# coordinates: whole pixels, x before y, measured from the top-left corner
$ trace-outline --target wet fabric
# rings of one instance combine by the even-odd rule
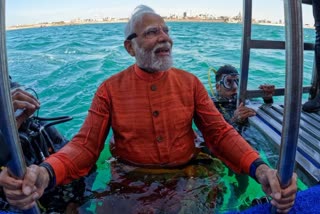
[[[78,213],[83,213],[90,211],[90,213],[160,213],[172,214],[183,213],[211,213],[224,202],[224,196],[226,191],[226,187],[223,178],[226,172],[223,164],[220,160],[203,153],[199,153],[197,157],[184,166],[168,169],[141,168],[125,164],[115,159],[108,160],[110,165],[112,178],[106,186],[94,191],[87,189],[86,194],[87,200],[82,206],[78,208]]]
[[[46,160],[53,168],[55,172],[57,184],[67,183],[76,178],[86,175],[97,159],[103,147],[110,128],[113,129],[115,144],[111,152],[116,157],[136,165],[168,167],[182,165],[193,159],[196,149],[194,143],[194,133],[192,129],[193,120],[203,135],[209,149],[235,171],[249,173],[250,164],[260,156],[248,144],[223,118],[212,102],[206,90],[198,78],[190,73],[174,68],[164,72],[158,72],[150,74],[140,70],[136,64],[104,81],[98,89],[95,95],[87,117],[79,133],[58,153],[51,156]]]

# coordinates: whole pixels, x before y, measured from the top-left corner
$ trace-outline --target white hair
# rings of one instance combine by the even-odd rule
[[[130,35],[133,33],[135,33],[134,30],[134,26],[135,26],[137,22],[141,21],[142,17],[146,14],[152,14],[159,15],[151,8],[145,5],[140,5],[136,7],[132,13],[130,18],[126,26],[125,25],[125,30],[124,35],[125,33],[125,39]]]

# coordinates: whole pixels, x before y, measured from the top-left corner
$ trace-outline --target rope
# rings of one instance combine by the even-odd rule
[[[211,71],[216,75],[217,72],[215,68],[211,67],[208,69],[208,81],[210,89],[211,95],[214,96],[215,95],[214,90],[212,86],[211,77],[210,75]]]

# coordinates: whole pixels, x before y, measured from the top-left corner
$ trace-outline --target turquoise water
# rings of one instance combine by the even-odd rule
[[[132,64],[134,60],[125,50],[123,46],[123,35],[124,23],[116,24],[103,24],[81,25],[30,29],[7,31],[7,45],[9,72],[13,79],[29,87],[35,88],[42,103],[41,114],[51,116],[59,114],[65,114],[75,116],[72,126],[63,126],[65,134],[70,137],[78,130],[89,106],[93,95],[98,85],[105,79]],[[240,69],[240,57],[242,25],[238,24],[212,23],[168,23],[174,43],[173,50],[174,66],[187,70],[198,76],[209,90],[207,71],[211,67],[217,68],[224,64],[231,64]],[[249,89],[256,89],[260,83],[270,83],[280,87],[284,87],[285,65],[284,61],[285,55],[284,50],[252,50],[248,85]],[[253,39],[284,40],[284,27],[253,25]],[[313,55],[313,51],[305,52],[304,85],[310,84]],[[305,28],[305,42],[314,42],[314,30]]]
[[[49,117],[68,115],[74,117],[72,121],[56,126],[63,134],[70,138],[78,131],[86,115],[96,89],[102,81],[132,64],[134,60],[125,50],[123,46],[123,35],[124,23],[100,24],[67,26],[7,31],[7,45],[9,72],[14,80],[37,91],[41,104],[39,115]],[[183,23],[173,22],[168,23],[174,43],[173,50],[174,66],[187,70],[199,77],[205,86],[209,89],[207,72],[210,67],[218,67],[225,64],[231,64],[240,69],[240,57],[242,25],[238,24],[212,23]],[[249,89],[256,89],[262,83],[274,84],[278,87],[284,87],[285,68],[285,50],[253,50],[251,56],[249,78]],[[236,191],[234,185],[239,185],[234,175],[225,175],[223,179],[226,190],[224,189],[225,200],[216,206],[221,212],[230,209],[235,210],[249,206],[252,199],[263,195],[259,187],[250,179],[247,194],[240,195],[236,201],[232,194]],[[284,27],[253,25],[253,39],[284,40]],[[98,174],[92,188],[99,191],[110,179],[110,165],[106,161],[110,156],[107,146],[98,162]],[[260,135],[253,135],[249,133],[247,137],[268,160],[271,165],[275,165],[277,156],[266,140]],[[304,70],[304,85],[310,84],[313,55],[310,51],[304,54],[305,65]],[[91,201],[84,204],[82,210],[97,212],[99,204]],[[305,29],[304,36],[306,42],[314,42],[314,29]],[[281,101],[282,97],[275,100]]]

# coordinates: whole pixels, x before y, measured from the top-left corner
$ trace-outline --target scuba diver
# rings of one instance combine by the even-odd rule
[[[27,166],[34,164],[38,165],[45,160],[45,158],[59,150],[69,142],[53,125],[71,120],[73,118],[65,116],[54,118],[44,118],[33,115],[40,109],[40,103],[36,97],[27,91],[32,90],[37,95],[33,89],[22,89],[21,85],[12,81],[10,76],[10,82],[12,102],[20,141],[25,161]],[[67,206],[73,202],[79,201],[79,197],[84,193],[84,182],[80,179],[66,185],[58,187],[46,192],[43,197],[39,201],[41,211],[47,213],[62,213],[66,210]],[[10,154],[7,146],[0,131],[1,155],[1,166],[5,166],[10,159]],[[19,212],[15,207],[9,205],[1,188],[0,189],[0,211]]]
[[[237,94],[239,82],[239,74],[237,70],[234,66],[230,65],[225,65],[220,67],[217,71],[215,76],[216,84],[216,96],[211,98],[220,112],[224,117],[226,121],[239,131],[239,125],[244,125],[249,117],[257,115],[256,114],[255,110],[245,106],[241,102],[238,107],[236,104]],[[274,85],[265,84],[259,86],[259,89],[263,90],[264,93],[263,100],[265,104],[273,104],[273,96],[275,89]]]
[[[239,74],[236,68],[231,65],[227,64],[220,67],[215,73],[216,87],[216,91],[215,96],[212,96],[212,101],[213,99],[215,105],[226,121],[231,125],[250,143],[249,138],[250,140],[250,134],[248,135],[245,131],[249,124],[248,122],[248,118],[256,115],[255,110],[246,106],[241,102],[237,107],[237,100],[239,80]],[[229,170],[227,175],[231,176],[234,174],[237,181],[240,185],[235,185],[233,190],[235,195],[240,198],[241,194],[245,193],[246,189],[249,184],[249,177],[240,174],[236,174]],[[259,89],[263,90],[264,94],[262,98],[265,104],[272,104],[275,87],[274,85],[265,84],[259,86]],[[261,197],[263,198],[253,200],[251,204],[258,203],[267,202],[267,197]],[[210,152],[202,145],[202,150],[206,153]],[[201,133],[197,133],[200,137],[201,140]]]

